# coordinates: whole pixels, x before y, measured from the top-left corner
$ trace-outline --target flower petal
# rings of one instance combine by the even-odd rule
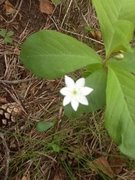
[[[80,103],[84,105],[88,105],[89,104],[87,98],[85,96],[82,96],[78,97],[79,104]]]
[[[65,106],[71,102],[71,100],[70,96],[65,96],[63,102],[63,106]]]
[[[82,88],[81,89],[81,93],[85,96],[86,96],[91,93],[94,89],[93,89],[89,87],[84,87]]]
[[[84,87],[85,83],[85,78],[81,78],[76,81],[76,86],[77,88]]]
[[[62,95],[66,96],[70,94],[70,89],[66,87],[65,87],[61,89],[60,92]]]
[[[66,86],[70,88],[74,86],[75,84],[74,80],[71,78],[65,75],[65,82]]]
[[[71,101],[71,105],[75,112],[76,110],[77,112],[77,110],[79,106],[79,102],[77,100],[73,99]]]

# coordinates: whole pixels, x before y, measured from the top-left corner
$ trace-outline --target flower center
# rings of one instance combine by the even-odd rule
[[[74,96],[78,94],[78,93],[77,89],[73,89],[72,93]]]

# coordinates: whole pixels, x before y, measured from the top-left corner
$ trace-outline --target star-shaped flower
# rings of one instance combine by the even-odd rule
[[[65,106],[69,104],[70,102],[71,104],[71,105],[75,112],[76,110],[77,112],[78,106],[79,108],[79,103],[84,105],[88,105],[89,104],[87,98],[85,97],[93,91],[93,89],[89,87],[86,87],[85,84],[85,79],[83,78],[78,79],[76,82],[71,78],[67,76],[65,76],[65,84],[66,86],[60,90],[60,92],[64,97],[65,95],[63,102],[63,106]]]

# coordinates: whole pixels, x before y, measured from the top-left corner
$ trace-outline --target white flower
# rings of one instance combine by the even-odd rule
[[[65,82],[66,86],[60,90],[60,92],[64,97],[65,95],[63,102],[63,106],[65,106],[70,103],[71,103],[71,105],[75,112],[76,110],[77,112],[78,106],[79,108],[79,103],[84,105],[88,105],[89,104],[87,98],[85,97],[93,91],[93,89],[89,87],[86,87],[85,84],[85,79],[83,78],[78,79],[76,82],[71,78],[67,76],[65,76]]]

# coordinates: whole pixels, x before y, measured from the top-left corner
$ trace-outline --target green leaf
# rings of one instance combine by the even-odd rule
[[[129,43],[132,39],[133,37],[134,27],[132,23],[128,21],[122,20],[118,20],[120,21],[116,21],[118,22],[113,24],[113,28],[112,31],[111,36],[106,37],[106,52],[110,54],[113,52],[116,52],[120,50],[131,50],[131,47]]]
[[[89,102],[89,106],[80,105],[76,113],[73,109],[72,110],[71,105],[66,106],[65,109],[65,114],[70,117],[77,117],[84,113],[94,112],[104,107],[105,106],[105,102],[106,84],[106,71],[103,69],[98,70],[93,73],[86,78],[86,86],[93,88],[95,90],[88,96],[87,97]]]
[[[13,36],[14,34],[14,32],[12,31],[8,31],[7,34],[7,36]]]
[[[4,39],[4,43],[7,44],[9,43],[10,45],[12,42],[12,37],[11,36],[15,33],[12,31],[8,31],[5,29],[0,29],[0,37],[1,35]]]
[[[130,1],[124,0],[118,0],[120,1],[114,0],[93,0],[93,3],[96,9],[96,10],[100,24],[104,42],[105,44],[107,58],[111,53],[115,51],[123,49],[123,50],[131,48],[130,47],[129,42],[131,41],[133,34],[135,23],[135,1],[133,0],[128,0]]]
[[[5,37],[7,32],[5,29],[0,29],[0,36]]]
[[[86,77],[90,75],[92,73],[96,71],[101,69],[102,68],[102,64],[91,64],[93,65],[88,65],[84,71],[83,69],[82,76]]]
[[[52,0],[53,4],[57,5],[61,4],[62,0]]]
[[[37,123],[36,129],[40,132],[45,132],[50,129],[50,128],[54,126],[54,123],[53,122],[49,122],[48,120],[48,122],[44,121],[41,121]]]
[[[110,135],[113,139],[118,145],[122,153],[123,153],[128,156],[135,159],[135,109],[134,111],[135,105],[135,76],[126,71],[120,70],[116,68],[113,67],[113,70],[110,66],[108,72],[107,88],[106,95],[107,93],[106,102],[106,107],[105,124],[108,131]]]
[[[23,45],[21,50],[21,54],[20,57],[24,65],[29,69],[35,74],[41,77],[48,78],[54,78],[59,77],[68,73],[76,70],[91,64],[101,63],[101,61],[100,56],[97,55],[95,51],[90,48],[86,45],[71,37],[55,31],[48,30],[48,31],[44,30],[39,32],[38,32],[30,36]]]
[[[131,52],[123,53],[124,57],[123,59],[113,59],[115,58],[110,59],[109,64],[110,62],[111,66],[115,66],[115,67],[123,69],[130,72],[135,73],[135,50]]]
[[[4,39],[4,43],[7,44],[9,43],[10,45],[12,42],[12,38],[8,36],[7,35]]]
[[[54,152],[59,153],[61,150],[62,152],[62,149],[58,144],[52,143],[48,145],[53,149]]]

